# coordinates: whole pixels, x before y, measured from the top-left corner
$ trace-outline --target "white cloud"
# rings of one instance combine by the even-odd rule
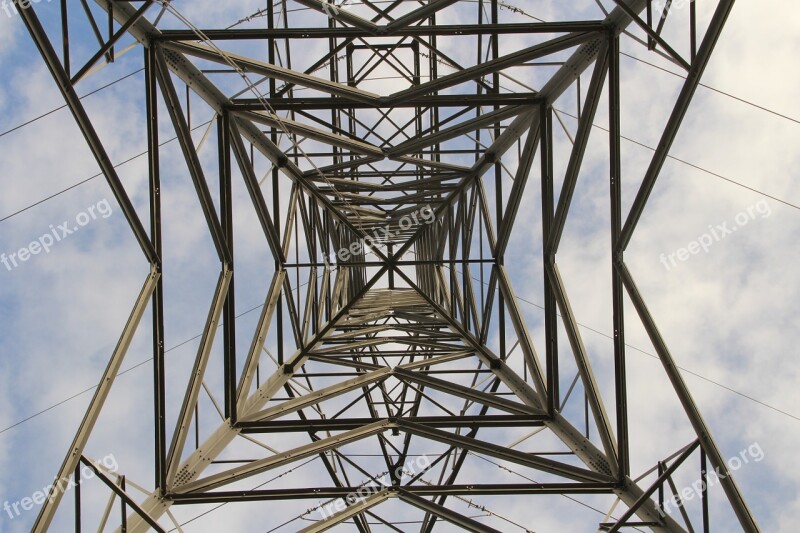
[[[659,262],[659,254],[673,251],[762,199],[759,195],[669,159],[625,258],[680,366],[797,416],[799,370],[792,333],[798,331],[797,305],[790,296],[798,292],[797,253],[792,244],[798,229],[797,210],[768,199],[772,213],[667,272]],[[105,365],[143,280],[147,267],[116,203],[113,215],[14,272],[0,271],[0,300],[4,305],[0,365],[0,426],[4,427],[93,385]],[[701,87],[671,154],[699,166],[797,204],[798,125]],[[790,469],[800,434],[800,422],[690,374],[687,382],[727,457],[756,441],[764,448],[765,460],[736,472],[738,479],[765,531],[791,531],[800,505],[792,495],[800,484],[800,473]],[[770,0],[757,3],[737,3],[703,82],[796,118],[800,116],[800,74],[793,68],[797,54],[798,6],[786,1]],[[168,348],[199,333],[216,277],[215,260],[193,190],[175,142],[163,149],[165,234],[171,256]],[[603,332],[611,332],[610,308],[605,133],[596,129],[579,183],[559,262],[579,322]],[[1,183],[0,215],[13,212],[97,172],[97,166],[70,114],[64,110],[0,139]],[[15,500],[43,486],[56,470],[88,402],[88,393],[0,435],[0,496]],[[635,474],[692,438],[658,361],[629,349],[630,403]],[[138,481],[150,487],[150,371],[148,364],[119,378],[90,451],[98,456],[117,446],[122,466]],[[0,84],[0,101],[11,126],[62,104],[61,99],[44,66],[36,59],[21,22],[0,15],[0,64],[14,79]],[[623,57],[624,135],[655,147],[681,80]],[[123,85],[84,100],[114,162],[120,161],[145,149],[140,76]],[[2,223],[1,251],[14,251],[92,203],[113,196],[101,177]],[[532,177],[512,244],[512,274],[518,296],[541,304],[539,183]],[[174,2],[198,26],[228,25],[262,7],[262,2],[229,3]],[[623,146],[625,197],[629,204],[652,152],[627,142]],[[532,508],[565,514],[576,505],[559,497],[512,503],[501,513],[528,525]],[[142,158],[119,170],[146,224],[146,161]],[[584,328],[584,341],[609,395],[611,341]],[[256,266],[266,250],[262,235],[242,228],[242,243],[258,248],[241,286],[259,288]],[[576,530],[598,514],[579,506],[569,527],[559,518],[536,524],[537,531]],[[265,516],[250,517],[231,504],[213,513],[232,528],[247,529]],[[150,358],[148,314],[124,367]],[[521,304],[541,356],[544,352],[541,310]],[[655,353],[628,305],[628,344]],[[172,372],[189,369],[196,342],[168,354]],[[449,54],[467,66],[474,63],[474,47],[447,45]],[[530,12],[553,21],[563,12],[550,2],[537,2]],[[679,68],[628,44],[625,50],[677,72]],[[240,306],[261,304],[266,287],[258,293],[243,292]],[[212,136],[201,154],[210,165],[217,141]],[[194,522],[191,531],[215,530],[214,520]],[[185,384],[185,371],[169,395],[178,399]],[[380,81],[371,90],[396,91],[393,81]],[[319,477],[302,471],[295,479],[312,485]],[[601,105],[596,124],[607,125],[607,109]],[[454,23],[474,17],[454,8]],[[291,504],[298,515],[312,505],[304,501]],[[515,48],[525,38],[503,39],[504,47]],[[487,508],[502,508],[502,500],[486,498]],[[581,7],[596,16],[595,2],[584,2]],[[104,75],[129,73],[115,64]],[[560,155],[570,149],[565,136],[557,148]],[[201,511],[180,509],[175,513],[187,518]],[[305,66],[317,49],[294,61]],[[241,224],[256,227],[251,211]],[[734,527],[729,515],[716,526]],[[574,135],[576,121],[563,117]],[[312,21],[309,12],[291,15]],[[392,72],[382,66],[375,75]],[[247,198],[241,187],[236,198]],[[29,525],[33,511],[23,517]]]

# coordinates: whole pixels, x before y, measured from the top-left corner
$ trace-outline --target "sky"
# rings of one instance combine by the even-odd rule
[[[793,532],[800,510],[800,470],[791,467],[800,439],[797,345],[798,252],[791,239],[800,231],[797,145],[800,138],[800,75],[795,67],[800,40],[800,6],[788,0],[741,1],[736,4],[626,254],[627,264],[725,457],[750,457],[734,474],[763,531]],[[0,502],[16,502],[47,485],[56,473],[149,269],[123,216],[75,124],[20,19],[0,12],[0,233],[0,259],[27,247],[31,257],[0,267]],[[586,346],[603,382],[609,375],[611,318],[608,193],[604,179],[607,109],[600,106],[558,260]],[[172,379],[189,369],[217,276],[214,253],[190,183],[181,177],[180,152],[174,141],[161,149],[165,172],[165,263],[172,274],[167,289],[167,345]],[[629,207],[680,86],[679,68],[623,37],[622,77],[623,203]],[[631,305],[626,306],[633,473],[641,473],[691,439],[686,421]],[[87,452],[98,460],[113,452],[118,469],[143,486],[152,486],[149,448],[151,397],[149,318],[146,314]],[[134,47],[115,63],[92,74],[77,87],[82,96],[132,72],[131,76],[82,100],[113,162],[121,163],[145,151],[141,47]],[[529,183],[506,263],[535,345],[543,353],[540,210],[538,180]],[[590,510],[575,510],[574,504],[554,498],[508,504],[487,497],[485,504],[520,523],[530,521],[531,510],[559,510],[530,524],[538,531],[576,531],[603,518]],[[258,265],[270,256],[250,211],[239,218],[242,283],[237,286],[237,303],[243,311],[260,305],[268,282]],[[175,0],[173,5],[195,24],[227,26],[263,7],[260,1],[237,2],[235,9],[220,2]],[[147,160],[139,157],[119,166],[119,174],[142,218],[147,218]],[[214,511],[232,527],[250,528],[266,519],[251,505]],[[559,1],[525,2],[525,12],[546,20],[565,20],[569,15]],[[37,511],[33,509],[13,518],[0,514],[0,531],[29,531]],[[58,3],[43,0],[34,7],[57,42]],[[574,92],[555,103],[565,130],[575,135]],[[718,490],[712,496],[715,525],[721,530],[736,530],[735,519],[723,509]],[[685,27],[677,24],[664,29],[680,53],[686,51]],[[564,170],[569,134],[558,131],[556,168]],[[602,17],[595,3],[587,0],[571,8],[590,18]],[[86,36],[76,38],[76,57],[87,58],[94,50]],[[199,518],[185,531],[214,531],[214,521]],[[242,332],[254,326],[258,313],[247,313],[236,324]],[[86,489],[86,505],[105,500],[102,490]],[[205,122],[211,115],[199,105],[192,115],[193,126]],[[454,23],[470,20],[459,3],[450,11]],[[454,57],[472,64],[474,49],[453,50]],[[216,141],[212,134],[201,157],[212,162]],[[700,21],[706,21],[714,2],[698,2]],[[514,72],[529,83],[541,82],[535,72]],[[530,20],[506,7],[502,14],[517,22]],[[389,92],[393,82],[376,82],[370,90]],[[175,511],[186,520],[203,509]],[[314,57],[313,51],[294,60],[303,66]],[[581,499],[608,509],[609,500]],[[502,51],[512,51],[518,41],[508,38]],[[676,479],[679,486],[691,484],[692,474]],[[477,462],[470,476],[483,473]]]

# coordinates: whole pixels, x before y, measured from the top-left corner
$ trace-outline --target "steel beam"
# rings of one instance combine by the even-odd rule
[[[760,531],[754,517],[730,471],[723,455],[711,435],[710,429],[701,414],[667,346],[626,265],[624,263],[616,265],[628,294],[652,343],[669,379],[700,442],[712,465],[719,474],[720,483],[744,531],[748,533],[756,533]]]
[[[153,265],[159,261],[154,247],[113,165],[76,92],[35,12],[30,5],[24,6],[19,3],[15,3],[16,8],[36,45],[63,97],[109,185],[148,262]]]
[[[327,15],[326,27],[291,29],[286,11],[267,1],[267,29],[159,32],[142,14],[152,0],[138,10],[128,2],[95,1],[108,12],[108,40],[103,39],[86,2],[81,0],[100,43],[100,50],[75,80],[104,55],[112,59],[114,43],[127,32],[146,46],[147,119],[150,173],[151,233],[141,245],[153,269],[156,488],[141,506],[122,503],[122,530],[145,531],[174,504],[297,499],[301,489],[272,489],[238,492],[221,488],[305,458],[318,457],[333,486],[313,492],[337,499],[359,488],[352,475],[365,476],[379,493],[307,528],[319,532],[351,519],[360,532],[369,533],[372,518],[393,529],[373,508],[392,496],[425,512],[421,532],[429,533],[440,518],[468,531],[495,531],[443,505],[450,495],[616,494],[640,521],[658,531],[682,531],[653,501],[654,487],[643,491],[629,476],[623,301],[625,286],[651,338],[659,335],[625,267],[623,253],[658,172],[659,147],[625,226],[621,218],[619,36],[630,23],[645,24],[649,42],[680,58],[656,29],[639,18],[647,0],[622,0],[604,21],[499,25],[499,1],[489,0],[474,26],[440,25],[455,0],[436,0],[411,8],[397,0],[384,7],[365,0],[361,9],[349,10],[322,0],[298,0]],[[157,88],[159,82],[222,264],[222,272],[168,452],[164,427],[165,402],[158,141]],[[613,432],[555,260],[606,77],[609,81],[613,314],[617,436]],[[232,150],[275,261],[273,278],[242,369],[235,363]],[[539,361],[504,265],[505,255],[539,143],[541,147],[547,359],[546,374]],[[223,423],[182,462],[183,450],[217,325],[224,316],[224,400]],[[184,81],[195,93],[217,114],[220,181],[218,218],[170,73]],[[577,428],[560,413],[556,315],[559,307],[600,435],[602,450]],[[554,207],[552,105],[576,81],[579,103],[586,96],[561,195]],[[482,454],[579,482],[456,485],[468,453]],[[528,453],[477,438],[481,428],[531,427],[546,430],[565,444],[567,452]],[[543,65],[557,68],[540,90],[502,95],[501,76],[508,70]],[[392,488],[386,489],[362,462],[339,449],[367,438],[379,448],[378,460],[392,473]],[[477,60],[463,67],[437,46],[437,39],[469,35],[478,46]],[[422,442],[445,444],[434,463],[402,485],[403,470]],[[252,98],[224,94],[209,78],[237,73],[253,77]],[[224,51],[207,39],[248,39],[267,48],[266,61]],[[69,40],[65,1],[62,5],[64,68],[53,52],[37,42],[56,79],[69,78]],[[328,40],[323,56],[298,70],[295,39]],[[218,459],[239,437],[270,451],[256,459]],[[386,65],[402,80],[384,96],[364,89],[367,81]],[[274,369],[262,382],[265,342],[275,313],[277,346]],[[536,34],[531,42],[500,56],[500,35]],[[435,223],[404,226],[403,220],[424,205],[434,209]],[[68,101],[98,161],[103,163],[102,146]],[[330,252],[369,241],[371,258],[364,247],[329,266]],[[714,45],[695,53],[696,12],[690,11],[693,70]],[[724,487],[741,520],[747,511],[734,484]],[[704,47],[726,17],[721,1]],[[49,43],[34,17],[26,23],[34,38]],[[685,94],[694,79],[687,82],[669,124],[692,96]],[[589,91],[580,90],[582,73],[594,64]],[[262,184],[255,173],[264,159],[272,163]],[[515,144],[520,150],[514,176],[507,170]],[[189,60],[195,58],[220,65],[202,71]],[[662,345],[658,354],[666,368],[674,364]],[[685,405],[699,435],[706,428]],[[514,180],[510,194],[504,193],[506,174]],[[700,442],[718,453],[708,434]],[[250,435],[273,435],[266,445]],[[385,237],[371,237],[380,228],[392,229]],[[506,337],[509,318],[517,336]],[[440,75],[440,63],[456,72]],[[76,524],[82,521],[78,492]],[[431,408],[448,416],[425,416]],[[272,206],[264,199],[271,184]],[[399,440],[382,436],[389,429]],[[160,15],[176,7],[165,4]]]
[[[161,275],[153,266],[145,281],[122,333],[86,411],[54,483],[51,487],[32,529],[36,533],[46,532],[51,524],[64,492],[56,487],[67,485],[72,474],[78,466],[86,445],[108,397],[138,326]]]
[[[220,273],[211,306],[208,313],[194,365],[187,386],[168,455],[167,472],[167,485],[172,486],[175,482],[175,478],[188,434],[205,375],[206,370],[223,309],[228,293],[233,273],[226,269]]]
[[[603,31],[606,27],[602,21],[589,20],[585,21],[539,22],[532,23],[472,24],[454,25],[443,24],[406,26],[385,32],[384,37],[413,37],[444,36],[532,34],[539,33],[596,32]],[[259,28],[240,29],[236,28],[225,30],[203,28],[201,32],[213,41],[261,39],[353,39],[370,37],[374,33],[357,27],[341,26],[324,28],[319,27]],[[191,30],[165,29],[152,37],[157,41],[197,41],[197,34]]]
[[[694,61],[689,71],[676,103],[667,123],[661,138],[635,198],[630,211],[621,232],[616,251],[624,251],[627,247],[652,191],[678,133],[680,127],[691,103],[695,92],[722,31],[724,25],[733,7],[734,0],[719,0],[718,4]]]

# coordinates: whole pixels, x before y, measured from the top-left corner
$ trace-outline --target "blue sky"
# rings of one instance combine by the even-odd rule
[[[660,179],[625,258],[679,365],[693,373],[684,376],[727,458],[757,443],[764,452],[764,460],[743,466],[735,475],[764,531],[792,531],[800,510],[800,472],[792,466],[800,438],[797,343],[798,249],[791,245],[800,228],[797,209],[712,175],[717,174],[796,205],[800,202],[797,174],[800,124],[706,88],[700,88]],[[0,254],[15,252],[106,199],[113,214],[95,219],[44,254],[35,255],[11,271],[0,265],[0,430],[67,399],[74,398],[0,434],[0,501],[17,501],[46,485],[55,474],[90,398],[90,391],[108,360],[148,269],[104,178],[98,177],[0,222]],[[800,118],[800,76],[794,67],[800,43],[800,7],[788,0],[737,3],[703,80],[706,85],[790,117]],[[593,135],[558,260],[588,349],[604,377],[612,351],[609,280],[607,184],[603,179],[605,138],[599,129]],[[200,333],[216,279],[214,252],[191,186],[181,173],[179,148],[173,141],[161,151],[165,167],[165,242],[171,243],[164,263],[173,268],[167,294],[169,355],[175,379],[189,366],[198,341],[180,344]],[[99,171],[68,110],[62,109],[0,138],[0,219],[95,175]],[[684,417],[670,390],[652,348],[629,307],[627,340],[630,346],[629,375],[637,377],[630,387],[634,473],[639,473],[689,439]],[[100,458],[113,450],[123,472],[150,487],[150,367],[144,364],[119,378],[87,453]],[[19,18],[0,13],[0,133],[62,105],[62,100]],[[654,146],[682,81],[663,71],[623,56],[623,135],[648,146]],[[140,72],[83,100],[114,163],[124,161],[145,150],[142,76]],[[534,341],[542,354],[543,322],[538,208],[524,209],[510,246],[510,275]],[[242,230],[244,279],[236,291],[241,311],[261,305],[267,283],[258,271],[268,252],[257,231]],[[175,0],[173,5],[197,25],[229,25],[264,6],[259,1],[228,3]],[[769,216],[754,216],[733,234],[669,270],[659,261],[721,224],[735,225],[736,214],[767,204]],[[629,205],[652,151],[627,140],[623,145],[623,197]],[[84,95],[142,67],[138,46],[78,85]],[[146,159],[141,157],[119,167],[120,175],[143,219],[147,219]],[[150,358],[148,314],[123,366],[129,369]],[[548,21],[567,16],[557,1],[526,2],[525,10]],[[676,72],[678,68],[627,40],[622,51]],[[36,510],[11,520],[0,516],[0,531],[28,531]],[[566,97],[556,104],[566,129],[575,135],[574,104]],[[35,8],[50,30],[57,24],[58,4],[42,2]],[[258,316],[254,311],[237,321],[243,343]],[[224,509],[219,514],[243,527],[248,523],[241,510]],[[538,205],[538,180],[531,180],[523,205]],[[576,4],[586,17],[600,17],[594,1]],[[78,56],[91,54],[93,42],[77,36]],[[210,113],[198,106],[191,119],[195,125],[210,119]],[[732,530],[733,517],[720,511],[716,525]],[[210,162],[217,142],[212,134],[201,157]],[[199,521],[186,531],[212,531],[214,523]],[[510,516],[525,517],[523,505],[502,509]],[[595,124],[607,126],[607,110],[601,106]],[[251,211],[238,220],[243,229],[256,219]],[[558,531],[556,522],[543,522],[536,531]],[[565,133],[556,149],[562,155],[569,148]],[[666,27],[668,37],[678,39],[679,28]],[[101,491],[88,493],[89,501],[102,501]],[[700,4],[701,20],[707,20],[708,6]],[[601,519],[589,511],[579,518]],[[389,91],[391,81],[374,86]],[[296,58],[301,65],[314,56]],[[163,140],[172,135],[164,125]],[[474,61],[467,49],[464,62]]]

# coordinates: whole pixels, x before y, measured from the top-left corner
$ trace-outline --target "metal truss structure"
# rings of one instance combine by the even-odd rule
[[[256,28],[196,28],[166,1],[61,1],[61,27],[46,31],[36,13],[43,7],[17,8],[107,180],[151,269],[57,478],[64,484],[88,465],[111,491],[105,510],[88,509],[76,488],[76,531],[96,516],[101,526],[125,531],[170,530],[176,506],[260,501],[276,525],[293,518],[282,514],[286,503],[330,501],[321,518],[286,530],[321,531],[337,526],[361,531],[435,529],[489,532],[509,524],[466,515],[463,503],[515,501],[517,505],[551,495],[613,495],[616,515],[586,526],[609,531],[632,528],[671,531],[710,531],[707,489],[702,491],[700,512],[663,513],[664,501],[678,492],[671,476],[692,457],[700,458],[698,477],[715,468],[728,505],[746,532],[759,529],[669,352],[624,260],[625,253],[734,1],[717,0],[703,32],[693,2],[680,13],[648,0],[609,0],[607,15],[597,20],[519,21],[518,12],[498,0],[443,0],[331,3],[321,0],[267,1]],[[163,131],[174,132],[186,165],[177,172],[195,189],[220,270],[194,363],[176,378],[165,355],[165,285],[181,274],[163,266],[168,243],[162,240]],[[607,146],[604,175],[610,219],[614,349],[602,372],[584,344],[559,267],[559,248],[591,138]],[[101,62],[112,62],[125,39],[138,41],[144,51],[145,113],[149,151],[149,206],[137,210],[74,88]],[[152,316],[153,481],[145,497],[134,496],[130,476],[107,472],[86,456],[86,446],[144,315]],[[630,209],[623,210],[620,117],[620,40],[633,38],[686,71],[686,78]],[[627,301],[647,332],[695,437],[638,479],[632,474],[629,426],[624,309]],[[514,268],[506,263],[513,231],[531,233],[518,225],[525,193],[540,200],[545,344],[537,351],[512,286]],[[264,300],[255,326],[247,331],[237,323],[234,282],[244,287],[239,258],[251,250],[235,244],[234,221],[244,211],[258,228],[263,251],[258,281],[246,286]],[[214,116],[204,136],[217,140],[217,153],[202,155],[192,134],[200,108]],[[567,99],[576,104],[577,129],[565,143],[553,106]],[[64,494],[54,487],[33,529],[44,532],[53,524]],[[99,43],[90,55],[69,29],[83,25]],[[682,17],[680,39],[663,31],[671,18]],[[538,515],[531,515],[519,528],[538,531]],[[597,115],[608,113],[608,130],[593,127]],[[535,68],[535,87],[517,80]],[[312,461],[304,477],[292,470],[302,461]],[[110,511],[117,503],[123,509],[115,526]],[[209,397],[220,414],[205,414]],[[148,212],[149,229],[139,213]]]

